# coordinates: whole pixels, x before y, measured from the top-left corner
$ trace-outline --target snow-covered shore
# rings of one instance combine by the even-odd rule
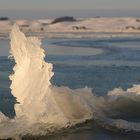
[[[15,23],[20,26],[21,30],[26,33],[36,33],[37,35],[51,37],[55,34],[49,34],[47,36],[47,33],[55,33],[56,35],[56,37],[60,37],[64,36],[65,33],[69,33],[68,37],[71,37],[71,33],[73,36],[73,33],[82,33],[84,37],[85,33],[90,36],[91,33],[125,33],[132,33],[136,34],[137,32],[139,35],[140,31],[140,18],[132,17],[97,17],[95,18],[90,18],[80,19],[76,19],[76,21],[72,22],[60,22],[53,24],[50,23],[55,19],[45,19],[31,20],[21,19],[4,21],[0,21],[0,38],[4,38],[8,37],[9,32],[10,32],[13,25]]]

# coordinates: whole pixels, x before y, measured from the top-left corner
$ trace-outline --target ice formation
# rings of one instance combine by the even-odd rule
[[[13,69],[14,74],[9,77],[12,81],[11,87],[12,93],[16,98],[19,103],[20,104],[16,104],[15,108],[17,117],[25,117],[32,122],[42,122],[47,123],[45,122],[59,123],[65,125],[74,121],[79,121],[87,119],[92,118],[92,113],[91,108],[86,102],[86,98],[84,95],[79,97],[79,93],[68,88],[58,88],[51,85],[50,80],[53,75],[52,68],[52,64],[44,62],[44,58],[45,56],[44,51],[41,47],[41,41],[34,37],[27,37],[21,32],[17,26],[14,26],[11,35],[11,56],[13,56],[15,60],[16,64]],[[92,96],[92,92],[86,92],[89,94],[86,96]],[[85,91],[80,90],[83,92]]]

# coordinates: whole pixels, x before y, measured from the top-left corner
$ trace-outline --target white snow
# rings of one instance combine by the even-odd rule
[[[60,22],[55,24],[51,24],[51,22],[55,19],[43,19],[33,20],[21,19],[5,21],[0,21],[0,33],[9,33],[14,23],[15,23],[19,26],[22,27],[22,31],[29,32],[36,32],[47,33],[45,34],[52,32],[63,33],[67,32],[68,33],[97,33],[95,32],[104,33],[140,33],[140,19],[135,17],[100,17],[96,18],[90,18],[80,19],[80,18],[75,22]]]

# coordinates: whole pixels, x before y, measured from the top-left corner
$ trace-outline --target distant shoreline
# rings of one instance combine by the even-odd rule
[[[29,20],[25,19],[9,20],[10,19],[4,20],[0,20],[0,39],[3,39],[8,38],[13,25],[16,23],[20,28],[23,32],[30,36],[32,34],[39,37],[57,38],[73,38],[71,37],[77,38],[94,37],[97,35],[98,37],[100,33],[106,36],[113,37],[117,35],[118,36],[135,36],[140,35],[140,18],[132,17],[105,17],[85,18],[76,18],[76,19],[72,17],[62,17],[64,18],[52,19],[45,19]],[[66,21],[64,20],[69,20],[71,19],[74,21]],[[53,21],[57,21],[56,23]]]

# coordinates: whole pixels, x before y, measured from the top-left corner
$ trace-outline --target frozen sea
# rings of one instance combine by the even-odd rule
[[[69,39],[65,39],[61,38],[57,39],[49,38],[51,39],[43,39],[43,48],[47,51],[46,61],[51,62],[54,66],[53,70],[55,74],[52,79],[53,85],[62,86],[66,86],[75,89],[75,88],[90,87],[97,96],[103,96],[107,94],[112,89],[120,87],[126,89],[130,87],[134,84],[140,84],[140,37],[133,37],[127,37],[99,38]],[[140,134],[125,133],[118,131],[110,131],[100,127],[95,122],[91,122],[82,126],[78,126],[74,129],[70,130],[67,132],[47,137],[48,136],[39,137],[36,139],[45,140],[133,140],[140,140]],[[16,103],[15,98],[11,94],[9,86],[10,86],[10,81],[8,77],[12,72],[12,68],[14,64],[13,60],[8,59],[9,45],[10,47],[9,40],[0,40],[0,111],[12,119],[15,116],[14,105]],[[134,122],[140,122],[140,111],[138,106],[131,115],[117,116],[119,118]],[[129,108],[126,107],[126,109],[129,113]],[[24,138],[30,140],[32,138]]]

